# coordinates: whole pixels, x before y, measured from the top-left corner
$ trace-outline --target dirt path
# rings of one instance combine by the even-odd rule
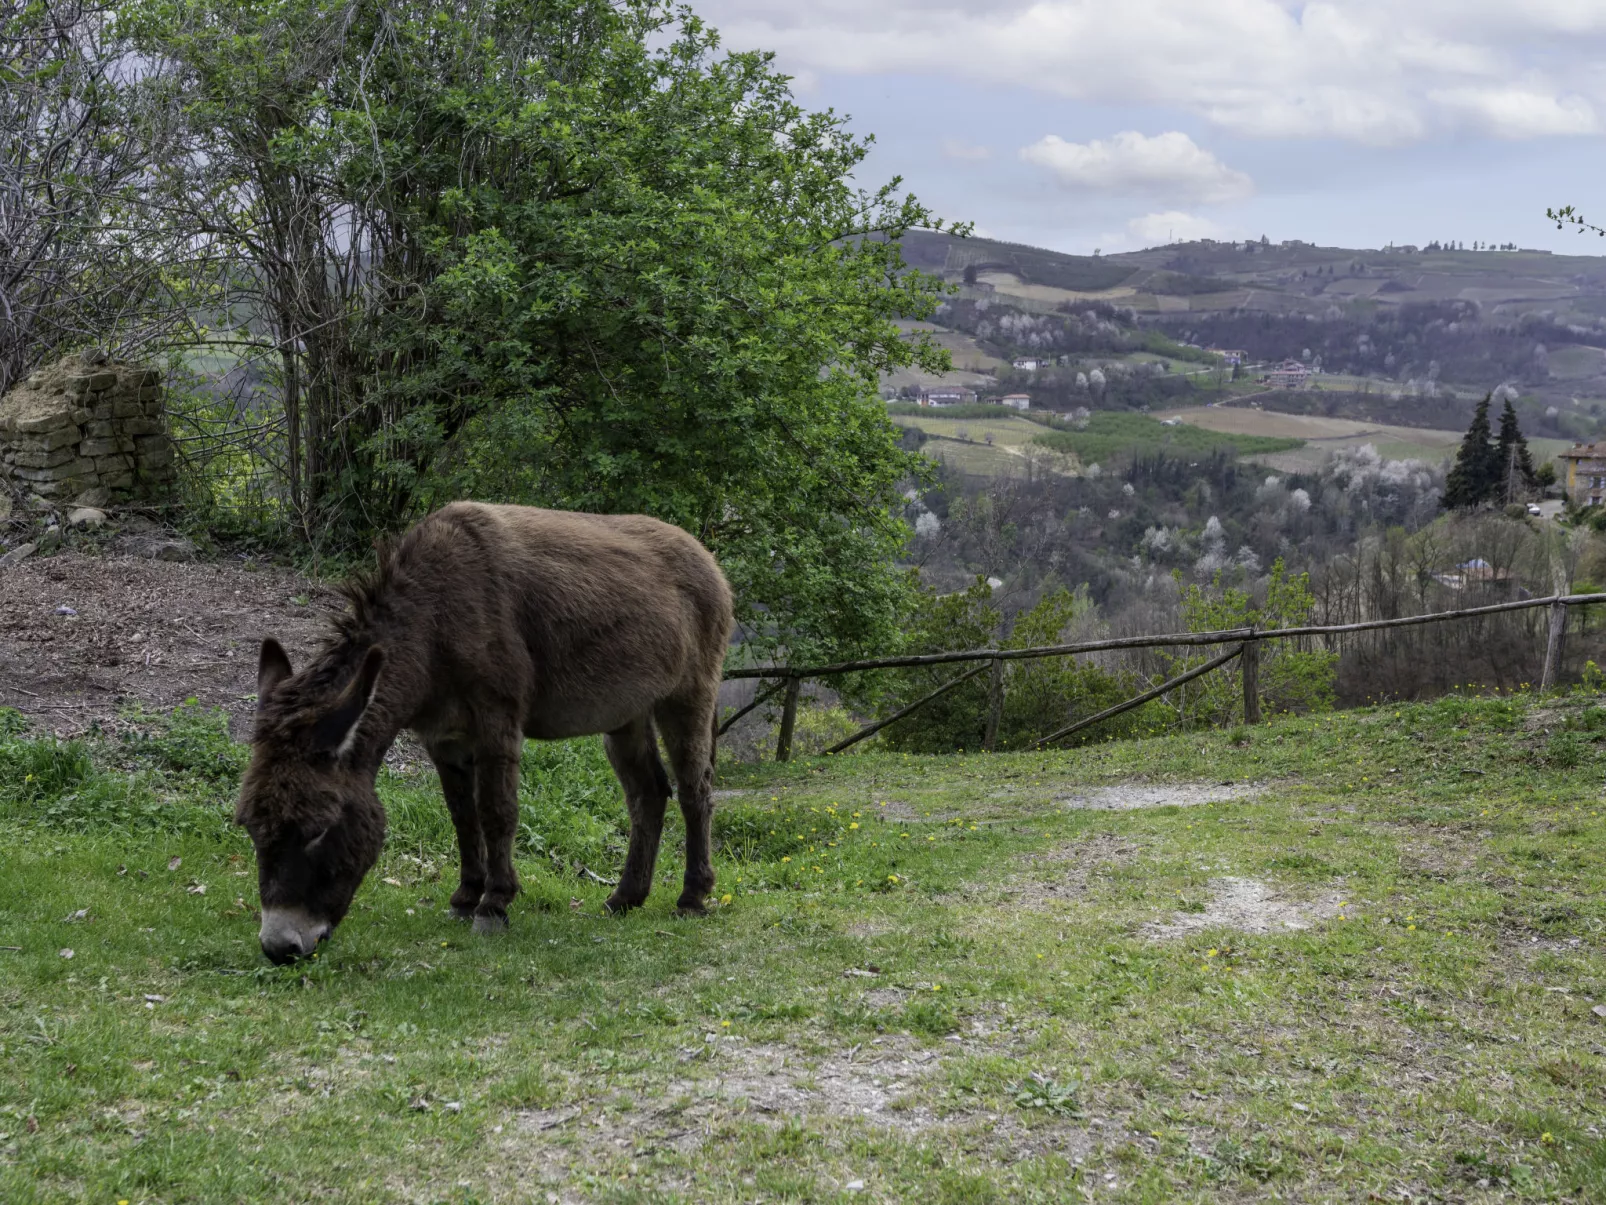
[[[236,560],[186,563],[69,551],[47,557],[35,556],[0,572],[0,706],[15,707],[62,736],[81,732],[95,720],[105,724],[131,703],[166,710],[190,698],[228,710],[236,736],[246,736],[255,688],[256,646],[264,634],[278,637],[298,665],[321,640],[324,616],[344,606],[338,594],[287,570]]]

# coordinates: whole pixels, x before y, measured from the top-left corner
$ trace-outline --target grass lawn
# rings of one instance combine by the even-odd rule
[[[619,920],[600,915],[606,889],[580,873],[617,870],[622,812],[595,741],[530,750],[521,851],[526,886],[505,936],[478,938],[446,917],[455,861],[432,777],[400,764],[382,776],[392,837],[349,917],[313,963],[275,969],[256,952],[252,850],[227,820],[240,753],[193,711],[75,747],[28,739],[11,712],[0,773],[0,1200],[118,1202],[865,1201],[1606,1200],[1606,950],[1606,825],[1601,798],[1603,711],[1577,695],[1556,701],[1448,699],[1054,753],[915,758],[877,753],[722,771],[717,863],[723,904],[695,922],[672,917],[678,859],[666,857],[649,907]]]
[[[1035,442],[1053,450],[1075,455],[1083,464],[1102,463],[1117,455],[1162,451],[1174,456],[1202,456],[1221,450],[1233,450],[1242,455],[1266,455],[1300,448],[1301,439],[1212,430],[1191,421],[1194,410],[1176,412],[1187,417],[1181,426],[1167,426],[1154,417],[1127,411],[1094,411],[1086,429],[1079,431],[1055,431],[1038,435]],[[1211,415],[1217,411],[1197,408]]]

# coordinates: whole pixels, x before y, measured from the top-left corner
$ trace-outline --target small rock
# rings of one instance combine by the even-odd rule
[[[58,616],[73,617],[77,616],[77,611],[69,605],[63,604],[54,609],[54,614]]]
[[[853,1180],[846,1183],[844,1187],[846,1192],[856,1192],[863,1191],[866,1183],[862,1180]]]
[[[110,357],[104,348],[92,347],[83,350],[80,354],[81,364],[91,367],[106,363]]]
[[[91,530],[97,529],[103,525],[107,519],[106,513],[98,508],[87,506],[79,506],[68,513],[68,526],[73,527],[84,527]]]
[[[48,552],[59,546],[61,540],[61,529],[58,523],[50,523],[38,540],[39,551]]]
[[[1596,1004],[1591,1010],[1594,1015],[1606,1020],[1606,1004]]]
[[[409,1109],[413,1111],[424,1112],[429,1112],[431,1108],[430,1102],[425,1098],[420,1096],[412,1099],[409,1103]]]
[[[27,500],[27,504],[30,509],[37,511],[51,511],[55,509],[55,503],[37,493],[29,496]]]
[[[24,543],[0,557],[0,568],[8,568],[18,563],[36,551],[37,546],[33,543]]]
[[[72,501],[75,507],[104,509],[111,503],[111,492],[107,487],[97,486],[85,490]]]
[[[59,955],[61,958],[71,960],[75,955],[74,949],[69,948],[64,948],[59,951]]]

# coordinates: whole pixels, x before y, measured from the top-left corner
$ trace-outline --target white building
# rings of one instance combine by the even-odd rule
[[[1030,395],[1022,393],[1017,393],[1003,396],[999,400],[1000,405],[1013,408],[1022,411],[1030,410]]]

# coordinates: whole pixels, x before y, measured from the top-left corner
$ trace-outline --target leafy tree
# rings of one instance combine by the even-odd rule
[[[925,337],[906,338],[893,320],[930,314],[942,286],[904,268],[897,240],[908,228],[941,225],[894,182],[869,194],[851,185],[869,147],[837,114],[804,112],[766,54],[719,54],[716,35],[688,12],[650,0],[132,0],[131,26],[183,101],[192,150],[171,165],[171,193],[190,221],[249,265],[226,283],[241,337],[257,338],[279,361],[291,506],[308,537],[349,542],[401,523],[447,498],[470,495],[588,510],[650,512],[687,528],[714,548],[737,588],[750,649],[805,659],[894,643],[906,585],[890,566],[906,535],[894,489],[919,463],[901,448],[875,392],[880,372],[905,366],[944,367],[948,357]]]
[[[141,92],[127,63],[128,47],[117,32],[109,4],[90,0],[0,0],[0,394],[56,350],[94,341],[118,351],[141,345],[174,319],[173,309],[160,303],[162,276],[173,251],[142,217],[146,164],[161,151],[150,141],[161,127],[140,110]]]
[[[992,588],[980,576],[965,590],[943,595],[929,589],[918,592],[908,618],[905,652],[924,653],[994,647],[1003,616],[992,600]],[[981,748],[986,720],[988,684],[984,673],[927,705],[912,716],[886,730],[885,743],[892,749],[913,752],[940,752]],[[844,691],[867,703],[874,700],[881,715],[891,714],[935,689],[972,666],[940,665],[865,675],[864,682],[843,683]]]
[[[1496,461],[1500,475],[1497,496],[1503,500],[1514,500],[1513,496],[1535,489],[1538,484],[1536,471],[1526,440],[1521,431],[1517,416],[1512,405],[1511,399],[1508,395],[1504,400],[1496,453]]]
[[[1503,482],[1504,464],[1500,458],[1499,449],[1492,444],[1489,411],[1491,396],[1486,395],[1479,403],[1446,480],[1444,503],[1445,509],[1464,509],[1477,506],[1493,498]]]
[[[1266,580],[1264,599],[1257,606],[1248,590],[1226,584],[1223,571],[1218,571],[1209,586],[1190,585],[1182,592],[1182,606],[1190,631],[1217,631],[1250,626],[1264,631],[1310,624],[1316,608],[1308,573],[1291,573],[1279,557]],[[1333,702],[1338,654],[1325,650],[1292,648],[1286,640],[1262,643],[1259,652],[1259,692],[1268,713],[1326,710]],[[1237,661],[1230,666],[1207,675],[1174,691],[1179,716],[1185,724],[1226,724],[1242,716],[1242,668]],[[1166,676],[1174,676],[1219,654],[1220,649],[1173,656]]]

